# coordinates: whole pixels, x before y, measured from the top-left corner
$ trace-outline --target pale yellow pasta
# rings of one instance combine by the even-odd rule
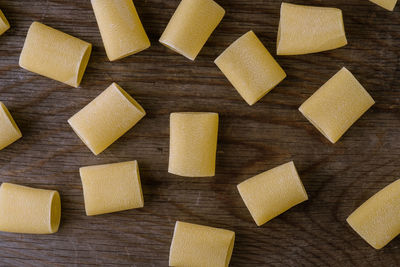
[[[172,50],[186,57],[191,60],[194,60],[201,50],[206,42],[220,22],[225,14],[225,10],[215,2],[212,0],[182,0],[180,4],[169,22],[159,41]]]
[[[331,8],[297,5],[286,3],[282,3],[278,33],[277,44],[277,55],[296,55],[314,53],[338,48],[347,45],[347,41],[343,22],[342,11],[336,8]]]
[[[255,176],[241,183],[237,186],[240,194],[251,215],[258,226],[262,225],[296,205],[309,199],[308,198],[307,193],[299,177],[293,162],[289,162]]]
[[[115,212],[130,209],[141,208],[144,206],[144,202],[140,179],[139,170],[137,161],[128,161],[130,162],[125,162],[84,167],[80,168],[80,174],[83,188],[86,214],[89,216]]]
[[[146,115],[145,110],[127,93],[116,83],[112,83],[109,87],[81,110],[69,119],[68,122],[75,132],[94,154],[97,155],[103,151],[130,129]]]
[[[92,46],[91,44],[52,28],[38,22],[33,22],[29,29],[19,60],[19,65],[23,68],[30,71],[61,82],[74,87],[78,87],[81,81],[90,57]]]
[[[19,129],[17,125],[6,107],[1,101],[0,104],[0,150],[6,147],[22,137],[21,131]]]
[[[3,183],[0,188],[0,231],[20,233],[37,234],[51,234],[57,232],[59,227],[61,215],[61,205],[60,196],[57,191],[32,188],[8,183]]]
[[[260,99],[270,91],[286,77],[286,73],[284,71],[257,37],[253,31],[249,31],[228,47],[215,61],[216,64],[244,99],[249,105],[253,105]]]
[[[169,166],[168,171],[173,174],[189,177],[209,177],[215,175],[215,167],[218,131],[218,124],[219,118],[217,113],[197,112],[184,112],[180,113],[171,113],[170,118],[170,143]]]
[[[364,88],[347,68],[343,68],[329,80],[306,101],[301,106],[299,110],[331,143],[336,143],[347,130],[372,106],[375,102]]]
[[[216,228],[177,221],[175,227],[174,233],[170,249],[169,266],[182,267],[228,267],[232,255],[235,238],[235,233],[232,231]]]
[[[372,2],[390,11],[393,11],[397,3],[397,0],[369,0]]]
[[[100,31],[107,55],[110,61],[117,60],[139,52],[150,47],[150,42],[143,27],[132,0],[91,0],[92,5]]]
[[[381,249],[386,245],[400,233],[400,180],[397,180],[384,188],[369,199],[351,214],[347,219],[347,221],[352,228],[367,242],[376,249]]]
[[[5,32],[10,28],[10,25],[3,12],[0,9],[0,35],[1,35]]]

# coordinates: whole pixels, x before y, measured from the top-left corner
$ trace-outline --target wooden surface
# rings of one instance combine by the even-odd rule
[[[274,55],[281,0],[218,0],[228,12],[196,60],[192,62],[160,45],[158,39],[178,4],[179,0],[136,0],[135,4],[152,43],[151,49],[111,64],[107,59],[89,0],[8,1],[0,0],[0,6],[13,27],[0,38],[0,100],[6,104],[22,131],[23,138],[0,152],[0,180],[34,187],[56,189],[61,193],[63,210],[60,231],[53,235],[0,234],[0,266],[79,266],[100,265],[167,266],[169,249],[175,221],[179,220],[234,230],[237,235],[231,266],[327,266],[395,266],[400,264],[400,237],[380,251],[376,251],[351,230],[345,221],[348,215],[369,197],[400,176],[400,118],[399,114],[400,88],[399,82],[400,12],[389,12],[365,0],[307,1],[293,0],[292,3],[334,6],[343,10],[349,45],[341,49],[312,55],[276,57],[289,76],[281,84],[253,107],[249,107],[212,62],[230,43],[249,30],[253,30]],[[94,49],[80,88],[73,88],[26,71],[18,67],[18,60],[27,30],[32,21],[39,21],[92,43]],[[331,144],[298,112],[297,107],[343,66],[351,70],[377,102],[346,134],[335,146]],[[175,111],[214,111],[220,114],[220,126],[216,177],[209,179],[194,179],[178,177],[167,173],[169,142],[169,114]],[[137,125],[98,157],[94,156],[67,125],[67,119],[84,106],[115,80],[144,106],[148,115]],[[80,166],[138,159],[143,184],[145,208],[92,217],[85,216],[81,183],[78,171]],[[294,159],[310,199],[261,227],[256,227],[235,186],[247,178]]]

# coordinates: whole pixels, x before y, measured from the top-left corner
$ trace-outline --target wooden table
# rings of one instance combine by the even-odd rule
[[[136,0],[135,4],[152,43],[148,50],[113,63],[108,62],[89,0],[17,0],[0,0],[0,6],[13,27],[0,38],[0,99],[8,106],[23,134],[23,138],[0,152],[0,180],[34,187],[56,189],[61,193],[63,206],[61,228],[55,235],[0,234],[0,266],[73,266],[98,265],[167,266],[169,249],[175,221],[179,220],[234,230],[237,235],[231,266],[327,266],[395,266],[400,264],[400,238],[396,239],[380,251],[374,250],[344,222],[350,213],[373,194],[400,176],[400,117],[399,113],[400,91],[400,60],[400,12],[389,12],[365,0],[307,1],[289,1],[295,3],[337,7],[343,10],[349,45],[341,49],[310,55],[276,57],[289,76],[255,106],[249,107],[212,62],[230,43],[249,30],[253,30],[274,55],[281,0],[218,0],[228,12],[196,60],[192,62],[160,45],[158,39],[178,4],[179,0]],[[92,43],[94,49],[80,88],[73,88],[26,71],[17,65],[27,30],[33,20],[41,22]],[[351,70],[377,102],[346,134],[337,144],[332,145],[298,112],[297,107],[343,66]],[[176,111],[214,111],[220,114],[220,127],[217,160],[217,174],[214,178],[196,179],[178,177],[167,173],[169,142],[169,114]],[[67,119],[84,106],[115,80],[145,107],[148,116],[99,156],[94,156],[69,127]],[[143,184],[145,208],[92,217],[85,216],[82,190],[78,168],[83,166],[138,159]],[[310,199],[262,226],[256,227],[235,186],[247,178],[294,159]]]

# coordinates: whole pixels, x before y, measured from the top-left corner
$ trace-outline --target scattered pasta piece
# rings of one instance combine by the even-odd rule
[[[233,250],[235,238],[235,233],[232,231],[216,228],[177,221],[175,227],[174,233],[170,249],[169,266],[212,267],[228,267]]]
[[[309,199],[304,187],[299,177],[293,162],[289,162],[255,176],[241,183],[237,186],[240,194],[245,204],[249,210],[258,227],[262,225],[296,205]]]
[[[199,53],[210,36],[222,19],[225,13],[224,9],[212,0],[182,0],[167,26],[159,41],[172,50],[186,57],[191,60],[194,60]]]
[[[253,105],[260,99],[270,91],[286,77],[286,73],[284,71],[257,37],[253,31],[249,31],[228,47],[215,61],[215,63],[225,75],[239,93],[249,105]]]
[[[0,103],[0,150],[6,147],[22,137],[22,135],[19,129],[8,110],[5,105],[1,102]]]
[[[345,68],[343,68],[329,80],[306,101],[301,106],[299,110],[331,143],[336,143],[347,130],[375,103],[369,94],[350,72]]]
[[[347,218],[347,221],[352,228],[367,242],[376,249],[381,249],[386,245],[400,233],[400,180],[397,180],[384,188],[366,201]]]
[[[61,204],[59,192],[52,190],[37,189],[18,185],[7,183],[3,183],[0,188],[0,231],[20,233],[37,234],[51,234],[57,232],[59,227],[61,215]]]
[[[92,5],[100,31],[107,55],[110,61],[117,60],[126,57],[144,50],[150,47],[150,42],[143,27],[132,0],[91,0]]]
[[[336,8],[316,7],[290,4],[286,3],[282,3],[277,42],[277,55],[297,55],[321,52],[338,48],[347,45],[347,41],[345,33],[343,19],[341,10]]]
[[[83,188],[86,214],[89,216],[115,212],[129,209],[142,208],[144,204],[139,172],[137,161],[126,162],[84,167],[80,168],[80,172]]]
[[[397,3],[397,0],[370,0],[371,2],[376,4],[390,11],[393,11]]]
[[[183,112],[181,113],[171,113],[170,118],[170,139],[169,172],[177,175],[189,177],[210,177],[215,175],[215,167],[217,143],[218,131],[218,113],[188,112]]]
[[[78,87],[81,81],[90,57],[92,46],[91,44],[52,28],[38,22],[33,22],[29,29],[20,57],[19,62],[20,67],[30,71],[61,82],[74,87]]]
[[[75,132],[93,153],[97,155],[103,151],[130,129],[146,115],[145,110],[127,93],[116,83],[112,83],[109,87],[81,110],[69,119],[68,122]]]
[[[5,32],[10,28],[10,25],[3,12],[0,9],[0,35],[1,35]]]

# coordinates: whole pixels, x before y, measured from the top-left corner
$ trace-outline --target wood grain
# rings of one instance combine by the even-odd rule
[[[289,76],[255,106],[249,107],[212,62],[230,43],[249,30],[253,30],[274,55],[281,0],[217,0],[228,12],[194,63],[160,45],[158,39],[178,4],[179,0],[136,0],[135,4],[152,43],[151,49],[111,64],[107,59],[89,0],[26,0],[12,1],[0,0],[0,6],[13,27],[0,38],[0,98],[10,110],[24,135],[22,139],[0,152],[0,180],[29,186],[60,190],[63,208],[61,229],[57,234],[40,236],[0,233],[0,266],[88,266],[92,265],[167,266],[169,249],[175,221],[179,220],[235,230],[237,236],[231,266],[395,266],[400,264],[400,238],[396,239],[381,251],[375,251],[350,229],[345,220],[350,213],[370,196],[400,176],[400,115],[399,51],[400,47],[400,11],[389,12],[365,0],[289,0],[293,3],[337,7],[343,10],[349,45],[341,49],[312,55],[276,57]],[[26,71],[18,67],[18,60],[28,27],[36,20],[92,43],[94,50],[80,88],[73,88]],[[297,107],[343,66],[347,66],[377,101],[376,105],[357,122],[336,145],[332,145],[298,112]],[[177,111],[218,111],[221,120],[217,161],[217,176],[211,179],[187,179],[168,174],[169,113]],[[94,156],[73,132],[66,120],[101,92],[115,80],[144,106],[148,114],[141,122],[98,157]],[[139,161],[145,200],[145,208],[93,217],[85,216],[82,191],[78,168],[82,166],[123,161],[134,159]],[[256,227],[235,186],[245,179],[293,159],[311,199],[261,227]]]

